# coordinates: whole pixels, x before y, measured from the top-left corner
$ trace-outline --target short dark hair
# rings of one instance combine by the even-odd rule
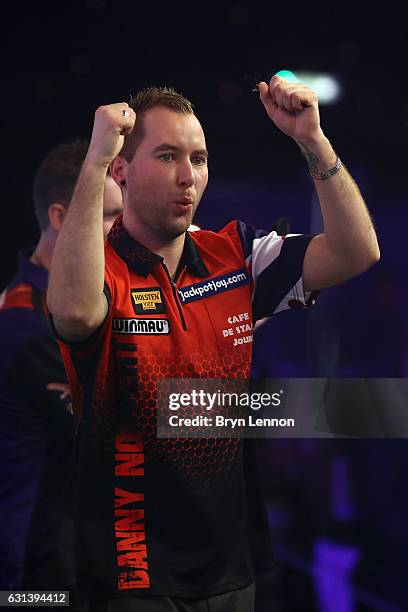
[[[34,178],[33,191],[34,210],[37,221],[41,231],[47,230],[49,224],[48,211],[49,207],[54,203],[60,203],[67,208],[72,197],[79,174],[89,146],[87,141],[76,140],[60,144],[48,153],[41,163]]]
[[[136,113],[136,122],[135,127],[131,133],[124,138],[124,143],[120,155],[124,157],[129,163],[132,160],[137,148],[145,135],[143,118],[146,111],[154,107],[161,106],[168,108],[178,113],[194,114],[193,105],[183,94],[176,92],[172,87],[156,87],[152,86],[140,91],[131,98],[129,105]]]

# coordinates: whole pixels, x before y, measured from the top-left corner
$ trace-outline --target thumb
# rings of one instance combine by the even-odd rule
[[[261,102],[262,102],[267,113],[272,120],[277,107],[276,103],[270,95],[268,83],[264,82],[259,82],[258,86],[260,97]]]
[[[262,81],[258,83],[258,88],[260,96],[261,101],[265,104],[266,103],[268,98],[269,98],[269,88],[266,82]]]

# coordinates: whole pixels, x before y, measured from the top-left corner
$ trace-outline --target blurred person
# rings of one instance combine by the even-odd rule
[[[92,139],[54,255],[47,298],[73,393],[73,409],[79,427],[78,442],[76,527],[80,591],[84,610],[130,611],[201,610],[248,612],[254,607],[254,564],[250,541],[262,557],[263,530],[257,528],[250,476],[244,477],[244,444],[238,439],[184,440],[156,438],[156,382],[168,378],[247,378],[251,367],[252,322],[288,308],[310,306],[317,291],[362,273],[380,258],[375,231],[360,191],[321,130],[317,96],[303,84],[290,84],[275,75],[269,83],[259,82],[260,99],[273,123],[296,142],[306,158],[322,209],[325,233],[315,236],[293,235],[282,237],[233,220],[219,234],[203,230],[187,232],[208,181],[208,154],[204,133],[188,99],[169,88],[150,88],[140,92],[130,101],[101,107],[96,111]],[[108,169],[123,191],[124,211],[111,230],[105,249],[99,230],[104,180]]]
[[[72,541],[72,482],[74,462],[74,428],[69,391],[63,364],[57,344],[49,330],[42,308],[42,298],[47,286],[48,273],[56,240],[64,220],[89,143],[76,141],[62,144],[48,153],[38,168],[33,185],[33,197],[35,214],[41,233],[39,241],[34,249],[23,249],[18,256],[18,271],[0,298],[0,447],[1,451],[0,484],[0,585],[2,589],[72,589],[74,582]],[[108,174],[105,180],[103,211],[104,233],[109,230],[115,218],[122,211],[122,198],[120,189]]]
[[[111,176],[109,172],[108,172],[105,180],[103,202],[103,229],[104,237],[106,238],[116,218],[122,213],[123,207],[122,192]]]

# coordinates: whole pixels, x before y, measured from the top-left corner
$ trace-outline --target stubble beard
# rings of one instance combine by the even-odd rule
[[[134,217],[140,226],[146,228],[149,234],[167,242],[175,239],[186,232],[193,221],[199,203],[194,203],[194,208],[188,216],[181,215],[178,217],[169,217],[167,221],[165,216],[162,211],[162,207],[157,209],[152,203],[138,201],[131,203],[131,207]],[[147,216],[138,212],[144,209],[147,210],[156,210],[155,215]]]
[[[169,222],[168,224],[159,224],[158,228],[161,232],[162,236],[166,238],[171,240],[175,239],[186,232],[189,227],[193,221],[197,207],[197,205],[187,217],[181,216],[177,219],[173,220],[173,223]],[[182,219],[183,223],[180,223]]]

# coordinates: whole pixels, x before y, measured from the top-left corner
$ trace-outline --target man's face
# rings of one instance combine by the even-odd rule
[[[106,237],[110,230],[116,217],[122,213],[123,208],[122,195],[120,187],[115,182],[112,177],[108,174],[105,180],[103,211],[103,226],[104,236]]]
[[[184,233],[191,223],[208,181],[207,152],[204,134],[201,126],[195,115],[175,112],[165,107],[154,107],[144,114],[144,136],[127,170],[127,189],[126,214],[133,218],[139,228],[151,237],[166,242]]]

